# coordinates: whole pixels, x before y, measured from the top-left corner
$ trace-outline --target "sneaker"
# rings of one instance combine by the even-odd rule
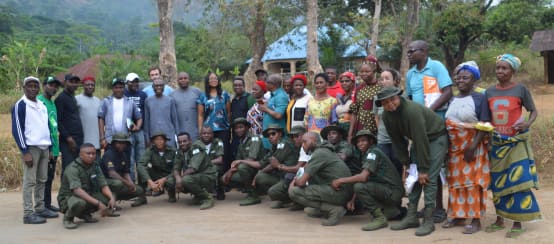
[[[47,208],[46,207],[43,211],[35,213],[41,217],[46,218],[56,218],[58,217],[58,213],[55,212]]]
[[[23,223],[26,224],[41,224],[46,223],[46,219],[34,213],[28,216],[25,216],[23,219]]]

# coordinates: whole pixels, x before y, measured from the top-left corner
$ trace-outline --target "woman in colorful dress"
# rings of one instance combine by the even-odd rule
[[[313,97],[309,94],[304,93],[304,90],[307,84],[307,79],[305,75],[301,74],[295,74],[290,80],[290,82],[284,82],[286,83],[290,83],[292,88],[291,89],[292,93],[291,98],[286,110],[287,122],[287,133],[290,133],[291,128],[298,125],[304,126],[304,118],[309,99]]]
[[[449,160],[447,164],[447,178],[449,193],[447,214],[449,219],[442,227],[449,228],[460,225],[465,225],[465,229],[462,233],[473,234],[481,229],[481,218],[484,217],[486,206],[486,191],[490,182],[490,172],[488,150],[483,139],[487,132],[464,126],[477,123],[490,121],[490,112],[485,94],[473,91],[475,83],[480,77],[480,72],[477,66],[463,65],[457,70],[455,83],[460,93],[452,99],[445,116],[446,120],[446,126],[449,136],[450,143],[449,152]],[[466,219],[472,219],[471,224],[465,224]]]
[[[250,131],[252,135],[262,136],[263,126],[263,112],[259,108],[259,104],[264,102],[264,95],[267,91],[266,85],[264,81],[258,80],[252,86],[252,96],[256,99],[257,103],[256,103],[248,110],[246,118],[250,126]]]
[[[491,123],[495,127],[491,141],[492,147],[490,155],[491,175],[491,189],[493,193],[493,202],[496,210],[497,218],[495,222],[486,228],[486,232],[493,232],[505,228],[504,217],[514,221],[511,229],[507,232],[506,237],[513,238],[518,236],[524,231],[521,222],[541,219],[538,203],[531,188],[538,188],[538,181],[536,168],[530,143],[529,127],[536,119],[538,115],[531,93],[524,85],[515,82],[511,79],[521,65],[521,61],[516,57],[510,54],[504,54],[497,57],[496,66],[496,77],[499,83],[486,89],[486,95],[491,113]],[[523,112],[523,107],[529,112],[527,117]]]
[[[339,80],[341,87],[345,93],[345,96],[339,93],[336,98],[338,103],[335,109],[334,120],[338,120],[338,126],[342,128],[346,132],[348,132],[350,127],[350,122],[351,118],[350,107],[352,103],[354,96],[355,85],[356,79],[355,75],[351,72],[344,72],[339,76]]]
[[[348,140],[350,141],[357,131],[364,129],[370,130],[374,135],[377,134],[377,126],[374,113],[373,114],[374,98],[381,89],[383,87],[377,82],[376,73],[380,71],[377,58],[370,55],[366,59],[364,64],[360,68],[359,73],[359,77],[363,80],[363,84],[357,87],[355,93],[355,97],[350,108],[352,116],[351,115],[350,126],[348,133]]]
[[[337,103],[337,99],[327,94],[327,85],[329,80],[328,76],[324,73],[319,73],[314,77],[315,96],[309,99],[304,120],[305,127],[307,131],[315,132],[319,134],[322,129],[334,122],[332,119],[333,110],[334,110]]]

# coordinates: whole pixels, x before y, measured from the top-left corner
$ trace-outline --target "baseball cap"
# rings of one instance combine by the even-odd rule
[[[34,81],[40,84],[40,80],[37,78],[33,76],[29,76],[25,78],[24,78],[23,83],[24,87],[28,82]]]
[[[126,82],[132,82],[136,80],[139,81],[140,79],[140,77],[135,73],[129,73],[126,77]]]
[[[119,78],[114,78],[111,83],[112,87],[117,84],[119,83],[125,85],[125,81]]]
[[[51,76],[48,76],[44,81],[44,82],[42,83],[47,84],[57,83],[58,86],[61,86],[61,82],[55,77]]]

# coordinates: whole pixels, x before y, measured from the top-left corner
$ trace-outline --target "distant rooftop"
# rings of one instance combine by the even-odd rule
[[[305,59],[307,51],[307,27],[304,25],[295,28],[268,46],[261,62],[284,60]],[[352,57],[366,57],[367,53],[363,47],[355,43],[351,43],[342,55],[343,58]],[[355,30],[350,26],[345,26],[345,27],[334,24],[333,27],[336,28],[341,29],[343,34],[342,39],[346,41],[354,39],[355,37],[359,37],[361,34]],[[330,29],[326,26],[320,26],[318,29],[318,39],[327,38],[327,33]],[[248,63],[252,62],[250,58],[247,62]]]
[[[538,51],[538,52],[554,50],[554,29],[550,30],[548,30],[538,31],[534,32],[532,39],[532,44],[531,42],[530,48],[534,51]]]

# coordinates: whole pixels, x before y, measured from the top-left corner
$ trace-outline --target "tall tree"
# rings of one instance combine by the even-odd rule
[[[252,51],[252,59],[249,65],[244,74],[244,77],[246,81],[246,89],[250,91],[251,84],[256,80],[255,71],[259,69],[263,69],[262,61],[266,48],[267,43],[265,38],[266,18],[266,12],[264,9],[264,0],[256,0],[254,4],[249,7],[250,16],[254,16],[252,20],[245,30],[249,40]]]
[[[401,57],[400,72],[403,76],[408,71],[409,67],[409,62],[407,56],[407,47],[412,40],[412,37],[416,28],[418,27],[419,21],[419,12],[420,0],[408,0],[407,5],[407,9],[405,26],[404,31],[402,34],[401,42],[402,44],[402,52]]]
[[[310,79],[316,74],[322,72],[323,70],[319,62],[318,37],[318,5],[317,0],[306,0],[306,4],[307,12],[306,16],[307,28],[307,52],[306,57],[307,69],[308,75]]]
[[[485,19],[485,14],[491,5],[493,0],[480,0],[472,2],[455,2],[449,3],[445,1],[435,3],[433,8],[439,12],[440,14],[434,18],[432,27],[435,34],[434,42],[440,46],[443,51],[445,60],[445,64],[449,71],[453,71],[456,65],[464,61],[465,53],[471,43],[481,36],[484,32],[484,28],[483,24]]]
[[[168,83],[176,88],[177,77],[177,73],[175,51],[175,39],[173,31],[172,13],[173,13],[173,0],[157,0],[158,14],[159,20],[160,42],[159,61],[159,65],[162,72],[163,80],[170,82]]]
[[[374,0],[375,4],[375,7],[373,19],[371,37],[371,43],[370,47],[369,52],[372,55],[377,56],[377,54],[376,49],[379,37],[379,26],[381,11],[381,0]]]

